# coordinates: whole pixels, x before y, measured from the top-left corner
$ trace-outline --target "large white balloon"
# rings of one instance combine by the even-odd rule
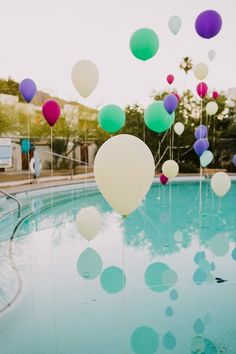
[[[215,57],[216,53],[214,50],[210,50],[208,53],[208,57],[210,61],[213,61]]]
[[[199,63],[195,65],[193,69],[194,75],[198,80],[201,80],[205,79],[208,74],[208,66],[204,63]]]
[[[179,31],[181,27],[181,19],[177,16],[173,16],[169,19],[168,23],[169,29],[170,29],[172,33],[176,35]]]
[[[177,175],[179,171],[179,166],[177,162],[173,160],[168,160],[164,162],[162,166],[162,170],[163,174],[171,180],[172,179],[177,176]]]
[[[88,60],[80,60],[80,61],[76,63],[72,69],[71,76],[72,82],[74,86],[79,93],[82,97],[86,98],[93,92],[96,87],[98,82],[99,76],[98,70],[95,64]]]
[[[136,209],[148,191],[153,181],[155,170],[155,163],[151,152],[147,145],[141,140],[134,136],[126,134],[120,134],[109,139],[101,146],[96,155],[94,163],[94,172],[97,185],[104,197],[112,207],[116,211],[122,215],[128,215]]]
[[[89,241],[95,237],[99,232],[101,228],[102,222],[102,217],[98,210],[94,207],[92,206],[90,207],[86,207],[81,209],[77,215],[76,221],[77,229],[81,236],[85,238],[85,239]]]
[[[213,115],[217,113],[218,109],[218,104],[216,102],[212,101],[210,102],[208,102],[206,106],[206,111],[208,115]]]
[[[228,174],[227,174],[224,172],[218,172],[214,174],[211,179],[211,186],[213,190],[217,196],[222,197],[228,192],[231,186],[231,179]]]
[[[185,128],[183,123],[181,122],[177,122],[176,124],[175,122],[174,129],[175,133],[180,136],[184,131]]]

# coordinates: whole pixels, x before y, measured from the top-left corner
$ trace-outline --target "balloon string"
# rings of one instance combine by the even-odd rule
[[[199,190],[199,237],[201,234],[201,221],[202,205],[202,168],[200,159],[199,157],[200,167],[200,173]],[[201,126],[202,124],[202,97],[201,99],[201,108],[200,121]]]
[[[28,192],[29,208],[30,208],[30,178],[31,177],[30,174],[31,170],[30,172],[30,118],[29,105],[28,107],[27,123],[28,137],[28,150],[27,154],[28,164]]]
[[[52,129],[54,128],[50,127],[50,132],[51,148],[51,183],[53,180],[53,131]],[[52,182],[51,189],[51,207],[53,203],[53,184]]]

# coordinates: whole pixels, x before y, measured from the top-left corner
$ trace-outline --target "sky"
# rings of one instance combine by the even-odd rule
[[[179,64],[184,56],[190,56],[195,64],[199,62],[205,62],[209,67],[209,74],[206,81],[210,89],[226,90],[230,87],[236,86],[236,43],[235,39],[236,29],[235,15],[236,11],[236,0],[230,0],[118,0],[11,0],[0,0],[1,12],[0,31],[1,35],[0,56],[0,77],[6,78],[10,76],[20,82],[23,78],[30,77],[36,82],[38,89],[63,98],[76,100],[91,107],[99,108],[107,104],[117,104],[123,107],[128,104],[136,103],[146,106],[150,103],[152,90],[160,91],[167,88],[166,77],[170,73],[175,76],[175,86],[180,92],[188,87],[194,89],[198,82],[191,73],[186,77],[183,71],[179,70]],[[94,92],[86,100],[80,97],[73,86],[71,79],[71,71],[74,64],[81,59],[88,59],[95,63],[99,71],[99,82]],[[131,53],[129,47],[129,42],[133,32],[142,27],[149,27],[157,33],[160,43],[159,50],[154,58],[145,62],[136,59]],[[198,36],[194,26],[195,20],[199,13],[208,9],[214,9],[222,15],[223,24],[221,32],[214,38],[206,40]],[[175,37],[168,28],[168,20],[173,15],[178,15],[182,21],[182,26],[180,31]],[[210,62],[207,54],[212,48],[217,52],[214,60]]]

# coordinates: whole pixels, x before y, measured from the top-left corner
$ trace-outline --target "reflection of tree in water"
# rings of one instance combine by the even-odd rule
[[[207,183],[202,183],[202,212],[199,214],[199,182],[197,183],[186,183],[167,185],[168,186],[154,185],[149,192],[146,198],[138,209],[124,220],[125,240],[126,244],[138,248],[147,247],[152,255],[161,254],[170,254],[179,251],[182,247],[187,248],[194,237],[198,237],[200,244],[209,247],[209,240],[215,236],[219,230],[227,232],[229,238],[232,239],[235,228],[235,218],[233,218],[232,210],[229,209],[230,201],[223,200],[220,209],[218,200],[212,193]],[[181,242],[175,239],[175,232],[179,232],[182,236]]]

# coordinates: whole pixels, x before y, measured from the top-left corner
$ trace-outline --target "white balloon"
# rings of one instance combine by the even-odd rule
[[[98,210],[94,207],[92,206],[90,207],[86,207],[81,209],[77,215],[76,220],[77,229],[81,236],[85,238],[85,239],[89,241],[95,237],[99,232],[101,228],[102,222],[102,217]]]
[[[98,70],[95,64],[88,60],[81,60],[75,64],[72,69],[71,76],[72,82],[74,86],[79,93],[82,97],[86,98],[93,92],[96,87],[98,82],[99,76]]]
[[[164,162],[162,166],[162,170],[163,174],[171,180],[172,179],[177,176],[177,175],[179,171],[179,166],[177,162],[173,160],[168,160]]]
[[[205,79],[208,74],[208,66],[204,63],[199,63],[195,65],[193,69],[194,75],[198,80],[201,80]]]
[[[122,215],[127,215],[135,210],[147,193],[153,181],[155,170],[155,163],[151,152],[147,145],[141,140],[134,136],[126,134],[120,134],[109,139],[101,146],[96,155],[94,163],[94,173],[96,182],[99,189],[105,198],[115,211]]]
[[[236,94],[236,88],[232,87],[234,88],[229,88],[227,94],[227,102],[230,107],[234,107],[235,106]]]
[[[214,174],[211,179],[211,186],[213,190],[217,196],[222,197],[228,192],[231,186],[231,179],[228,174],[227,174],[224,172],[218,172]]]
[[[216,102],[212,101],[210,102],[208,102],[206,106],[206,111],[208,115],[213,115],[217,113],[218,109],[218,104]]]
[[[174,129],[175,133],[180,136],[184,131],[185,128],[183,123],[179,122],[177,122],[176,124],[175,122]]]
[[[210,50],[208,53],[208,57],[210,61],[213,61],[215,57],[216,53],[214,50]]]
[[[179,31],[181,27],[181,19],[177,16],[173,16],[169,19],[168,23],[169,29],[170,29],[172,33],[176,35]]]

